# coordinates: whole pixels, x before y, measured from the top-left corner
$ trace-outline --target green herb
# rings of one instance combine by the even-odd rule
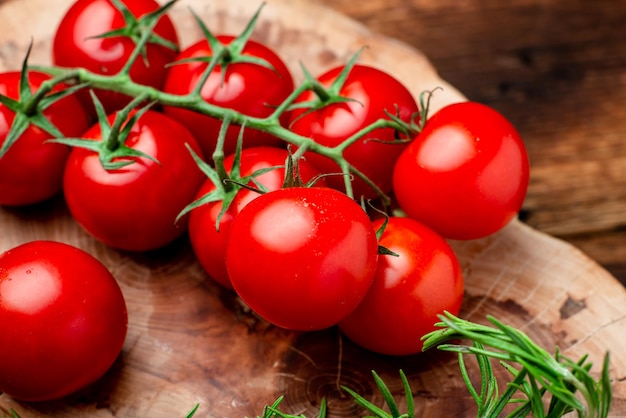
[[[576,412],[580,418],[603,418],[608,416],[612,398],[612,392],[609,371],[609,353],[605,355],[602,371],[597,381],[591,373],[592,363],[588,361],[587,354],[576,362],[560,353],[558,346],[553,356],[532,341],[525,333],[490,316],[488,320],[494,326],[488,326],[469,322],[446,312],[437,325],[442,328],[424,337],[424,350],[435,347],[439,349],[458,353],[461,373],[466,384],[478,407],[478,417],[497,417],[502,416],[505,406],[515,403],[516,407],[507,417],[522,417],[531,414],[534,418],[551,417],[559,417],[571,412]],[[501,395],[498,390],[498,383],[491,364],[490,359],[496,359],[512,375],[512,380]],[[475,355],[480,370],[481,384],[478,390],[472,384],[464,358],[466,354]],[[452,340],[470,340],[473,345],[463,345],[447,343]]]

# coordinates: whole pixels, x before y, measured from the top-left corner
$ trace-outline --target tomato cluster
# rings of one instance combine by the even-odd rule
[[[460,264],[446,239],[476,239],[495,233],[515,217],[522,204],[528,182],[528,160],[522,139],[504,117],[489,107],[471,101],[446,106],[429,118],[427,102],[415,96],[387,71],[352,62],[329,70],[315,79],[309,73],[303,86],[295,86],[287,66],[272,49],[249,39],[252,25],[239,36],[213,35],[199,22],[205,38],[182,50],[167,10],[152,0],[77,0],[60,23],[54,41],[54,72],[79,85],[69,88],[58,81],[44,91],[40,86],[52,76],[28,70],[0,75],[0,205],[18,206],[37,203],[62,191],[71,216],[94,238],[114,248],[129,251],[147,251],[161,247],[187,233],[197,260],[211,278],[231,289],[259,316],[281,328],[305,331],[337,326],[355,343],[382,354],[405,355],[421,351],[421,337],[433,329],[439,313],[460,311],[464,284]],[[72,269],[52,269],[69,250],[57,243],[43,242],[26,262],[9,251],[0,258],[0,325],[16,315],[27,316],[32,337],[19,345],[34,345],[47,335],[38,318],[57,315],[64,300],[75,297],[78,276],[86,276],[84,269],[102,269],[75,252],[68,256],[82,259]],[[120,351],[125,307],[117,293],[111,308],[116,325],[101,328],[98,303],[87,306],[85,315],[96,315],[72,332],[88,347],[102,340],[92,328],[109,329],[106,357],[66,385],[42,376],[42,387],[30,387],[14,377],[13,360],[36,355],[30,348],[17,352],[11,344],[0,342],[1,369],[0,390],[26,400],[60,397],[100,376]],[[52,286],[45,302],[22,296],[36,279]],[[91,279],[115,293],[111,278],[101,270]],[[71,67],[85,69],[71,80]],[[13,335],[0,327],[0,338]],[[14,291],[23,279],[24,290]]]

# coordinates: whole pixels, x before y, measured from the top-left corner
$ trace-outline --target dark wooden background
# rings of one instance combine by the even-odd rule
[[[375,31],[401,40],[423,51],[444,78],[460,90],[470,99],[491,105],[512,121],[525,139],[531,158],[531,182],[521,219],[535,228],[574,243],[626,284],[626,0],[584,0],[323,0],[328,5],[360,21]]]

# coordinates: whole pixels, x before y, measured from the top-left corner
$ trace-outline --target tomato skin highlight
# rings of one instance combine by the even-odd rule
[[[331,146],[338,145],[354,134],[381,118],[388,118],[385,111],[397,116],[407,123],[419,112],[417,103],[408,89],[392,76],[376,68],[357,64],[352,69],[340,92],[341,96],[352,100],[347,102],[331,104],[307,114],[307,109],[296,109],[292,111],[289,125],[291,130],[303,136],[310,137],[322,145]],[[392,191],[392,175],[394,163],[407,144],[394,144],[384,143],[397,140],[395,131],[390,128],[374,130],[347,148],[344,154],[345,159],[362,172],[387,194]],[[313,153],[305,153],[306,157],[312,164],[325,173],[341,173],[339,166],[329,158]],[[378,197],[373,189],[360,179],[355,178],[352,185],[355,197],[364,196],[368,198]],[[337,78],[344,67],[336,67],[318,77],[319,82],[327,88]],[[343,176],[330,176],[327,180],[331,187],[345,191],[345,182]],[[316,94],[309,91],[300,96],[296,103],[314,100]]]
[[[274,69],[251,63],[229,63],[224,75],[219,65],[215,68],[201,89],[201,96],[206,102],[240,112],[245,115],[262,118],[271,115],[276,107],[282,103],[293,90],[294,85],[292,77],[286,65],[276,53],[261,43],[249,39],[242,54],[261,58],[268,62]],[[164,112],[182,123],[194,134],[207,157],[211,156],[216,146],[222,121],[189,110],[165,105]],[[168,93],[182,95],[190,93],[197,85],[208,64],[204,62],[191,62],[172,65],[169,70],[163,91]],[[251,129],[245,129],[243,147],[268,146],[282,146],[282,140],[263,132]],[[210,56],[212,52],[207,40],[201,40],[183,50],[174,61],[186,59]],[[234,154],[240,130],[239,126],[230,126],[227,132],[224,148],[224,155]],[[229,45],[234,37],[222,35],[216,38],[225,45]],[[288,116],[287,112],[280,120],[285,123]]]
[[[464,282],[459,263],[452,249],[444,239],[425,225],[408,218],[390,217],[379,243],[384,247],[398,254],[398,257],[390,255],[379,255],[376,274],[371,287],[363,300],[354,311],[339,323],[339,327],[348,338],[357,344],[369,350],[386,355],[408,355],[420,352],[423,345],[421,337],[436,328],[434,324],[439,321],[437,316],[445,311],[458,315],[463,300]],[[379,228],[383,220],[378,220],[374,222],[374,228]]]
[[[105,266],[92,256],[84,251],[64,243],[48,241],[33,241],[14,248],[0,255],[0,361],[0,390],[17,399],[29,401],[43,401],[64,397],[96,381],[111,367],[121,351],[126,336],[128,320],[126,306],[120,287]]]
[[[374,229],[367,215],[357,203],[339,191],[327,188],[298,188],[283,189],[262,195],[248,204],[233,221],[226,253],[226,266],[234,289],[246,304],[261,317],[282,328],[305,331],[327,328],[337,323],[354,309],[365,295],[375,273],[378,248]]]
[[[396,163],[393,174],[394,192],[400,206],[407,215],[427,225],[447,238],[465,240],[481,238],[497,232],[509,223],[521,209],[529,182],[529,162],[523,141],[513,126],[500,114],[487,106],[473,102],[463,102],[446,106],[433,115],[427,122],[423,130],[404,151]]]
[[[232,289],[232,285],[228,276],[225,263],[226,247],[232,223],[234,219],[247,203],[260,196],[260,193],[246,189],[241,189],[228,209],[223,215],[220,221],[219,230],[216,229],[217,218],[222,208],[222,201],[208,203],[194,209],[189,216],[189,236],[193,250],[199,263],[210,276],[222,285]],[[284,165],[289,155],[287,149],[271,147],[253,147],[242,150],[240,158],[240,176],[244,177],[262,169]],[[282,188],[285,176],[285,168],[278,168],[256,177],[257,182],[261,183],[269,192]],[[320,174],[318,170],[303,159],[298,162],[300,176],[305,183]],[[207,179],[198,192],[196,198],[199,198],[215,190],[215,186],[211,180]],[[235,155],[230,155],[224,159],[224,166],[229,173],[232,168]],[[322,178],[316,185],[321,186],[325,185]],[[248,186],[255,187],[253,182]]]
[[[114,248],[132,251],[146,251],[159,248],[179,237],[187,230],[188,216],[175,223],[175,219],[185,206],[191,202],[205,178],[185,146],[185,142],[200,156],[201,151],[193,136],[178,122],[158,112],[147,110],[133,127],[125,145],[144,152],[156,159],[158,163],[142,157],[126,167],[106,171],[102,166],[97,153],[83,148],[74,148],[69,156],[64,175],[64,190],[67,206],[75,220],[89,233],[98,240]],[[85,139],[100,139],[102,134],[97,123],[84,134]],[[108,122],[113,123],[113,115]]]
[[[73,3],[59,23],[53,41],[53,63],[57,66],[74,68],[78,67],[85,68],[97,74],[108,75],[115,75],[124,67],[135,47],[134,41],[127,37],[118,36],[107,38],[97,38],[108,31],[124,28],[125,23],[122,15],[109,0],[78,0]],[[131,67],[130,78],[137,83],[161,89],[166,77],[166,66],[177,56],[177,51],[166,47],[149,42],[146,47],[145,61],[141,55]],[[103,104],[108,113],[123,108],[131,99],[127,96],[103,90],[96,90],[96,94]],[[153,0],[124,0],[123,2],[136,18],[158,10],[160,4]],[[154,29],[154,33],[176,45],[179,43],[175,28],[170,18],[166,15],[159,20]],[[81,97],[86,105],[92,107],[89,95],[85,93]]]
[[[46,143],[53,136],[31,124],[0,160],[0,205],[13,206],[22,206],[42,202],[61,192],[64,167],[69,153],[69,147],[60,144]],[[70,95],[49,106],[43,113],[62,133],[69,137],[80,136],[88,127],[88,117],[76,96]],[[20,72],[0,73],[0,93],[13,99],[19,99]],[[14,112],[0,103],[0,144],[4,143],[15,116]],[[45,81],[52,78],[45,74],[29,70],[28,79],[33,93]]]

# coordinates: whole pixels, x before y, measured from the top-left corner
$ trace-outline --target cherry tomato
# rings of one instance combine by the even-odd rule
[[[0,363],[0,391],[22,400],[37,401],[56,399],[72,393],[99,379],[111,366],[121,351],[127,331],[127,311],[123,295],[115,279],[103,264],[86,252],[67,244],[49,241],[33,241],[14,248],[0,255]]]
[[[261,194],[247,189],[242,189],[237,192],[237,196],[222,217],[219,224],[219,229],[216,228],[218,216],[223,207],[221,201],[204,204],[191,212],[189,218],[189,235],[193,250],[199,262],[209,276],[228,288],[233,288],[226,270],[225,261],[226,245],[233,220],[246,204]],[[259,170],[284,165],[289,154],[286,149],[269,147],[251,147],[243,150],[241,154],[240,167],[240,177],[246,177]],[[260,175],[255,179],[269,191],[277,190],[282,187],[285,176],[285,168],[279,168]],[[321,173],[304,160],[299,160],[299,166],[300,176],[305,183]],[[211,180],[206,180],[196,196],[200,198],[215,190],[215,186]],[[230,172],[234,159],[234,154],[225,159],[224,164],[226,169]],[[325,181],[321,180],[315,184],[322,187]],[[256,187],[251,181],[250,186]]]
[[[246,115],[256,117],[267,117],[273,112],[274,108],[283,102],[293,89],[293,81],[290,72],[279,56],[269,48],[257,42],[248,40],[242,54],[264,59],[273,69],[254,63],[229,63],[224,74],[220,65],[215,68],[201,89],[202,98],[209,103],[238,111]],[[164,112],[182,122],[196,136],[206,156],[212,155],[216,145],[221,124],[219,120],[184,109],[176,107],[164,107]],[[183,95],[192,91],[197,85],[208,64],[204,62],[190,62],[170,66],[164,89],[168,93]],[[250,129],[246,129],[242,146],[247,147],[266,145],[281,146],[281,140],[263,132]],[[210,46],[205,39],[192,45],[181,52],[176,61],[194,58],[206,57],[212,54]],[[224,154],[228,155],[234,153],[240,128],[232,125],[228,131],[224,147]],[[230,36],[217,36],[218,40],[228,46],[234,38]]]
[[[136,45],[132,38],[125,36],[117,36],[104,38],[98,37],[110,31],[120,29],[126,26],[123,16],[110,0],[76,0],[60,21],[53,40],[53,63],[58,66],[69,67],[82,67],[98,74],[113,75],[119,72],[126,64]],[[174,45],[174,49],[149,41],[144,52],[134,63],[130,71],[130,77],[135,82],[161,89],[165,80],[166,66],[177,56],[178,37],[170,18],[166,15],[159,20],[154,29],[154,33]],[[124,4],[137,19],[160,8],[159,3],[153,0],[122,0]],[[129,97],[119,94],[100,90],[96,92],[108,113],[120,109],[130,101]],[[84,99],[90,101],[90,97],[85,94]]]
[[[45,143],[53,137],[40,128],[31,124],[0,160],[0,205],[10,205],[15,206],[32,204],[48,199],[61,191],[64,166],[69,152],[69,148],[59,144]],[[68,137],[79,136],[88,128],[87,115],[76,97],[68,96],[51,105],[43,111],[43,115],[58,129]],[[19,95],[20,72],[15,72],[0,73],[0,94],[18,101]],[[0,103],[0,145],[4,143],[16,113]],[[30,70],[28,77],[29,83],[33,92],[50,76]]]
[[[332,326],[349,314],[360,302],[370,286],[376,269],[377,257],[377,241],[372,224],[365,212],[357,203],[342,193],[333,189],[320,187],[308,188],[296,187],[270,192],[256,198],[246,205],[233,221],[227,246],[226,265],[234,289],[245,303],[262,318],[280,327],[301,331],[321,329]]]
[[[157,161],[139,156],[133,163],[122,168],[110,170],[104,169],[96,152],[82,148],[74,148],[68,159],[64,176],[64,189],[67,205],[72,215],[83,228],[97,239],[112,247],[133,251],[144,251],[159,248],[185,233],[188,217],[176,223],[175,219],[185,206],[191,202],[205,178],[185,146],[186,142],[200,156],[201,152],[194,138],[184,126],[159,112],[147,110],[132,128],[124,144],[133,149],[141,151]],[[85,133],[84,138],[97,140],[101,139],[100,125],[95,125]],[[113,115],[108,122],[113,123]]]
[[[463,297],[464,285],[459,263],[452,249],[442,237],[424,225],[411,219],[391,217],[378,243],[399,255],[379,255],[378,266],[373,283],[364,299],[352,313],[338,324],[345,335],[360,346],[379,353],[391,355],[407,355],[420,352],[422,348],[421,336],[436,329],[434,325],[438,320],[437,315],[447,311],[455,315],[459,313]],[[378,220],[374,222],[374,228],[379,228],[383,220]]]
[[[338,145],[357,132],[379,119],[388,118],[384,112],[388,112],[408,122],[418,113],[418,106],[410,92],[397,80],[385,72],[369,66],[355,65],[351,70],[340,92],[340,96],[350,99],[346,102],[330,104],[312,112],[306,109],[294,109],[291,114],[290,127],[294,132],[313,139],[322,145],[331,146]],[[384,143],[397,140],[396,131],[390,128],[374,130],[352,145],[344,153],[345,159],[366,175],[385,193],[392,191],[392,174],[394,163],[407,144]],[[340,167],[327,157],[312,153],[306,153],[306,158],[324,173],[341,173]],[[354,197],[376,197],[375,191],[359,178],[353,182]],[[337,67],[320,76],[318,80],[324,86],[329,87],[337,78],[345,67]],[[340,190],[345,190],[343,176],[333,176],[326,179],[331,186]],[[315,93],[309,91],[302,95],[296,102],[303,102],[315,100]]]
[[[461,240],[480,238],[496,232],[508,224],[518,213],[524,200],[529,180],[529,163],[524,144],[515,128],[499,113],[487,106],[472,102],[461,102],[444,107],[428,120],[423,130],[398,159],[394,172],[394,192],[400,206],[407,215],[427,225],[447,238]]]

